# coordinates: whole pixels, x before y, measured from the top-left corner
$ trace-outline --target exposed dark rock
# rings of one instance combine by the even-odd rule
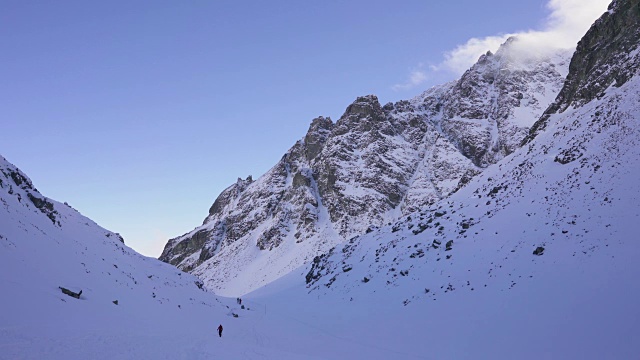
[[[446,247],[445,251],[449,251],[452,250],[453,242],[453,240],[449,240],[446,244]]]
[[[603,14],[591,27],[579,42],[570,63],[569,72],[563,87],[555,100],[531,129],[529,135],[524,139],[523,144],[528,143],[546,128],[551,115],[564,112],[569,106],[579,107],[592,100],[601,97],[610,86],[620,87],[635,73],[640,66],[640,57],[633,52],[638,46],[640,38],[640,0],[614,0],[609,6],[609,11]]]
[[[305,156],[308,161],[313,160],[321,151],[326,141],[329,136],[334,125],[330,118],[319,117],[313,120],[307,133],[304,140],[305,150]]]
[[[17,186],[25,190],[30,190],[37,191],[28,177],[23,174],[22,172],[17,169],[7,169],[2,171],[6,177],[10,177]]]
[[[210,231],[204,230],[199,230],[190,237],[174,243],[172,243],[180,238],[171,239],[165,247],[165,249],[159,259],[172,264],[177,265],[185,258],[196,252],[201,250],[205,253],[204,257],[210,255],[209,250],[205,250],[204,247],[205,243],[210,239]]]
[[[54,208],[54,204],[45,198],[41,198],[37,196],[34,196],[31,192],[27,192],[27,196],[36,207],[43,213],[56,225],[57,220],[56,215],[57,217],[58,213]]]
[[[82,295],[82,290],[81,290],[77,293],[72,291],[68,289],[63,287],[59,287],[60,290],[65,294],[71,297],[78,299],[80,299],[81,293]]]

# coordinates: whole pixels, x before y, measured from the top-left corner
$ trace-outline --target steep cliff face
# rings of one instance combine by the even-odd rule
[[[510,40],[495,54],[487,53],[458,81],[434,87],[414,99],[381,105],[375,95],[358,97],[337,122],[321,117],[313,120],[305,137],[296,143],[271,170],[256,180],[242,180],[224,191],[215,202],[203,224],[189,233],[168,242],[160,259],[199,275],[208,286],[224,294],[234,295],[245,292],[285,274],[321,252],[345,240],[389,223],[422,207],[432,204],[457,190],[486,167],[514,151],[532,125],[560,89],[566,72],[568,52],[550,58],[522,59],[516,56],[511,45],[515,40]]]
[[[570,62],[570,72],[562,89],[557,98],[549,107],[531,129],[530,133],[523,142],[529,142],[538,134],[545,129],[551,115],[564,112],[568,107],[579,107],[595,99],[604,96],[609,87],[621,87],[633,76],[640,65],[640,58],[638,54],[638,48],[640,37],[640,2],[636,0],[629,1],[615,0],[609,5],[608,11],[594,23],[578,44],[575,53]]]
[[[429,350],[434,357],[462,358],[503,348],[506,338],[513,338],[515,355],[499,354],[496,358],[542,358],[551,354],[560,358],[627,358],[638,352],[638,340],[627,336],[627,329],[637,321],[639,311],[636,303],[640,290],[636,277],[640,267],[637,223],[640,215],[640,79],[637,21],[640,17],[638,0],[616,1],[581,41],[560,96],[542,119],[546,122],[525,146],[475,177],[466,186],[447,198],[378,230],[353,238],[320,256],[298,273],[306,274],[308,293],[327,303],[349,302],[354,310],[370,303],[381,304],[383,314],[395,306],[408,308],[411,316],[424,316],[420,321],[435,329],[453,329],[456,335],[472,338],[497,321],[505,333],[497,338],[495,329],[491,329],[491,337],[500,341],[483,351],[466,348],[459,354]],[[464,320],[456,325],[451,321],[462,313]],[[521,328],[533,329],[529,335],[515,330]],[[531,351],[527,344],[546,344]],[[466,326],[478,322],[478,328],[469,331]],[[558,333],[569,334],[555,344]],[[558,329],[554,335],[540,329]],[[603,315],[598,320],[592,316],[596,313]]]
[[[476,166],[483,168],[500,160],[518,148],[520,142],[527,134],[530,128],[556,96],[563,84],[571,51],[561,52],[551,56],[524,55],[520,53],[517,38],[511,38],[494,54],[489,52],[481,57],[443,97],[437,106],[441,109],[440,118],[440,125],[444,133],[467,158],[471,159]]]
[[[379,225],[389,220],[389,212],[398,207],[411,185],[411,179],[419,162],[424,155],[423,147],[427,131],[432,129],[421,115],[410,114],[414,110],[407,106],[405,116],[393,116],[390,111],[393,107],[382,108],[376,96],[370,95],[358,99],[348,107],[345,113],[337,123],[322,151],[312,165],[313,170],[317,177],[319,191],[335,229],[344,239],[365,231],[371,225]]]

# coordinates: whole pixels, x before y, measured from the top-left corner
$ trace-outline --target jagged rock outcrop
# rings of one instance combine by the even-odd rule
[[[621,268],[632,276],[639,247],[635,236],[640,209],[640,71],[639,31],[640,9],[639,0],[619,0],[613,2],[606,13],[587,32],[571,61],[572,66],[560,94],[537,123],[538,127],[524,147],[476,177],[464,188],[432,206],[428,206],[388,226],[347,241],[319,256],[307,264],[305,280],[310,294],[321,297],[332,293],[344,299],[380,297],[387,304],[390,298],[406,289],[406,295],[396,298],[397,304],[419,303],[448,297],[453,290],[474,291],[496,287],[505,292],[524,282],[527,288],[540,285],[548,291],[531,291],[531,294],[547,294],[538,299],[542,310],[559,298],[554,294],[560,273],[565,280],[567,295],[585,291],[584,299],[596,298],[578,317],[583,317],[602,304],[602,287],[592,285],[593,278],[603,279],[602,285],[612,283],[623,296],[636,291],[618,278]],[[636,305],[630,301],[620,313],[624,318]],[[576,302],[569,300],[566,308],[573,308]],[[369,285],[360,287],[363,277]],[[426,284],[423,292],[416,284]],[[583,271],[592,271],[594,275],[586,276]],[[411,280],[405,280],[410,268]],[[564,272],[574,267],[582,270]],[[528,299],[520,292],[519,299]],[[540,275],[547,277],[541,283]]]
[[[256,180],[241,180],[224,191],[213,204],[203,225],[182,236],[169,240],[160,259],[200,276],[208,286],[223,294],[235,295],[252,289],[285,274],[330,247],[442,199],[458,189],[486,167],[514,151],[527,133],[530,127],[557,94],[563,82],[569,55],[564,53],[549,58],[523,59],[517,57],[511,44],[517,40],[511,39],[494,54],[486,53],[460,80],[432,88],[414,99],[381,105],[375,95],[358,97],[335,124],[331,119],[322,117],[313,120],[306,135],[292,147],[272,169]],[[270,266],[269,275],[264,275],[259,266]]]
[[[619,87],[627,82],[640,66],[640,58],[638,54],[638,48],[640,37],[640,2],[636,0],[627,1],[615,0],[608,6],[608,11],[594,23],[578,44],[569,66],[570,72],[562,89],[557,98],[549,107],[541,118],[536,122],[523,142],[526,143],[530,141],[545,128],[552,114],[561,113],[571,106],[578,107],[583,105],[596,98],[602,97],[610,86]]]
[[[3,176],[0,179],[0,187],[4,188],[7,187],[7,191],[9,195],[13,195],[17,197],[18,201],[22,202],[23,200],[21,192],[14,190],[14,186],[22,190],[33,206],[48,217],[55,225],[60,226],[59,214],[50,200],[40,194],[37,189],[33,186],[31,180],[18,169],[10,166],[2,166],[0,170]],[[5,161],[4,158],[0,157],[0,161]]]
[[[440,125],[443,131],[462,153],[477,166],[483,168],[500,160],[518,148],[522,139],[527,135],[530,128],[556,96],[563,84],[567,71],[567,62],[571,55],[569,51],[560,51],[552,56],[520,55],[517,38],[512,37],[494,54],[489,52],[479,58],[477,63],[464,73],[460,80],[441,96],[434,108],[440,109]],[[429,108],[435,106],[428,103]]]
[[[348,107],[344,114],[336,124],[322,151],[311,166],[318,179],[318,190],[336,231],[345,239],[365,231],[369,225],[379,225],[389,220],[388,213],[399,206],[411,185],[411,179],[420,161],[424,156],[424,146],[428,130],[436,130],[422,117],[411,113],[412,109],[401,116],[391,114],[392,107],[381,108],[376,96],[370,95],[358,99]]]

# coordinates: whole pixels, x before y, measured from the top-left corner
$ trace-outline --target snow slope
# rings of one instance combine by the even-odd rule
[[[307,311],[300,317],[279,307],[287,304],[277,298],[278,308],[262,300],[244,299],[244,310],[233,299],[214,296],[198,287],[198,279],[156,259],[145,257],[127,247],[118,235],[102,228],[69,206],[47,198],[40,194],[27,176],[0,156],[0,286],[2,290],[0,301],[0,359],[50,360],[101,359],[128,360],[151,359],[276,359],[379,358],[379,349],[366,341],[353,341],[312,323],[319,313]],[[74,292],[82,291],[79,299],[62,294],[60,285]],[[341,309],[327,309],[323,317],[340,317]],[[292,278],[298,289],[304,289],[303,277]],[[224,325],[223,338],[217,336],[216,329],[219,324]],[[403,343],[393,345],[400,349]],[[295,304],[304,308],[303,302]]]
[[[322,274],[307,287],[305,277],[311,269],[304,268],[245,297],[244,304],[250,309],[239,309],[232,299],[216,298],[194,286],[196,279],[156,260],[137,255],[121,243],[117,236],[99,227],[69,207],[41,196],[16,168],[2,159],[1,274],[3,308],[12,310],[0,313],[0,359],[202,359],[207,358],[270,359],[390,358],[423,359],[568,359],[634,358],[640,350],[638,329],[640,288],[636,279],[639,269],[636,225],[639,215],[639,132],[640,107],[635,100],[640,94],[640,82],[635,77],[621,87],[608,89],[606,97],[553,116],[546,130],[520,151],[483,173],[449,199],[397,223],[357,238],[316,262],[311,275]],[[29,199],[29,193],[53,204],[53,220]],[[84,291],[80,301],[60,293],[57,285]],[[583,149],[574,162],[565,156],[571,148]],[[225,331],[222,340],[213,334],[218,323],[224,323]],[[543,256],[531,254],[538,245],[546,247]],[[447,240],[455,240],[450,251],[444,249]],[[432,244],[437,238],[442,244],[437,250]]]
[[[254,331],[249,310],[238,309],[234,299],[219,298],[199,288],[200,280],[156,259],[145,257],[126,247],[118,235],[104,229],[69,206],[44,197],[35,188],[29,178],[0,156],[0,289],[0,307],[0,359],[169,359],[254,358],[257,353],[263,358],[304,358],[285,349],[266,349],[252,337],[245,337],[247,333]],[[59,287],[82,293],[79,300],[63,294]],[[221,322],[225,327],[223,339],[218,338],[214,331]],[[237,318],[232,317],[233,312],[243,314]]]
[[[0,156],[0,285],[3,289],[0,302],[0,359],[212,359],[280,359],[379,358],[379,349],[366,341],[354,341],[312,324],[318,312],[307,311],[300,317],[279,307],[286,305],[277,298],[278,308],[263,300],[245,299],[243,310],[233,299],[217,297],[198,288],[198,279],[167,264],[138,254],[123,244],[119,236],[100,227],[69,206],[44,197],[35,188],[29,178],[13,165]],[[82,293],[79,300],[63,294],[58,286]],[[330,318],[340,316],[341,308],[326,310],[322,317]],[[304,289],[302,276],[291,279],[298,289]],[[219,338],[215,332],[218,323],[224,325],[223,337]],[[395,348],[402,349],[403,343],[396,343]],[[304,309],[303,302],[294,304]],[[399,353],[394,350],[384,356]]]

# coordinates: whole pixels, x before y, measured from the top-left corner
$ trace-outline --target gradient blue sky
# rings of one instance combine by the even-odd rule
[[[484,37],[543,27],[550,12],[544,0],[428,1],[120,1],[0,1],[0,153],[29,175],[43,195],[68,203],[104,227],[123,235],[128,245],[148,256],[158,256],[167,239],[183,234],[201,223],[218,194],[239,177],[260,176],[275,164],[292,145],[304,136],[312,118],[322,115],[337,120],[347,106],[359,95],[376,94],[382,103],[410,98],[431,86],[458,77],[453,71],[430,70],[429,66],[443,64],[444,54],[473,37]],[[410,75],[420,75],[407,84]]]

